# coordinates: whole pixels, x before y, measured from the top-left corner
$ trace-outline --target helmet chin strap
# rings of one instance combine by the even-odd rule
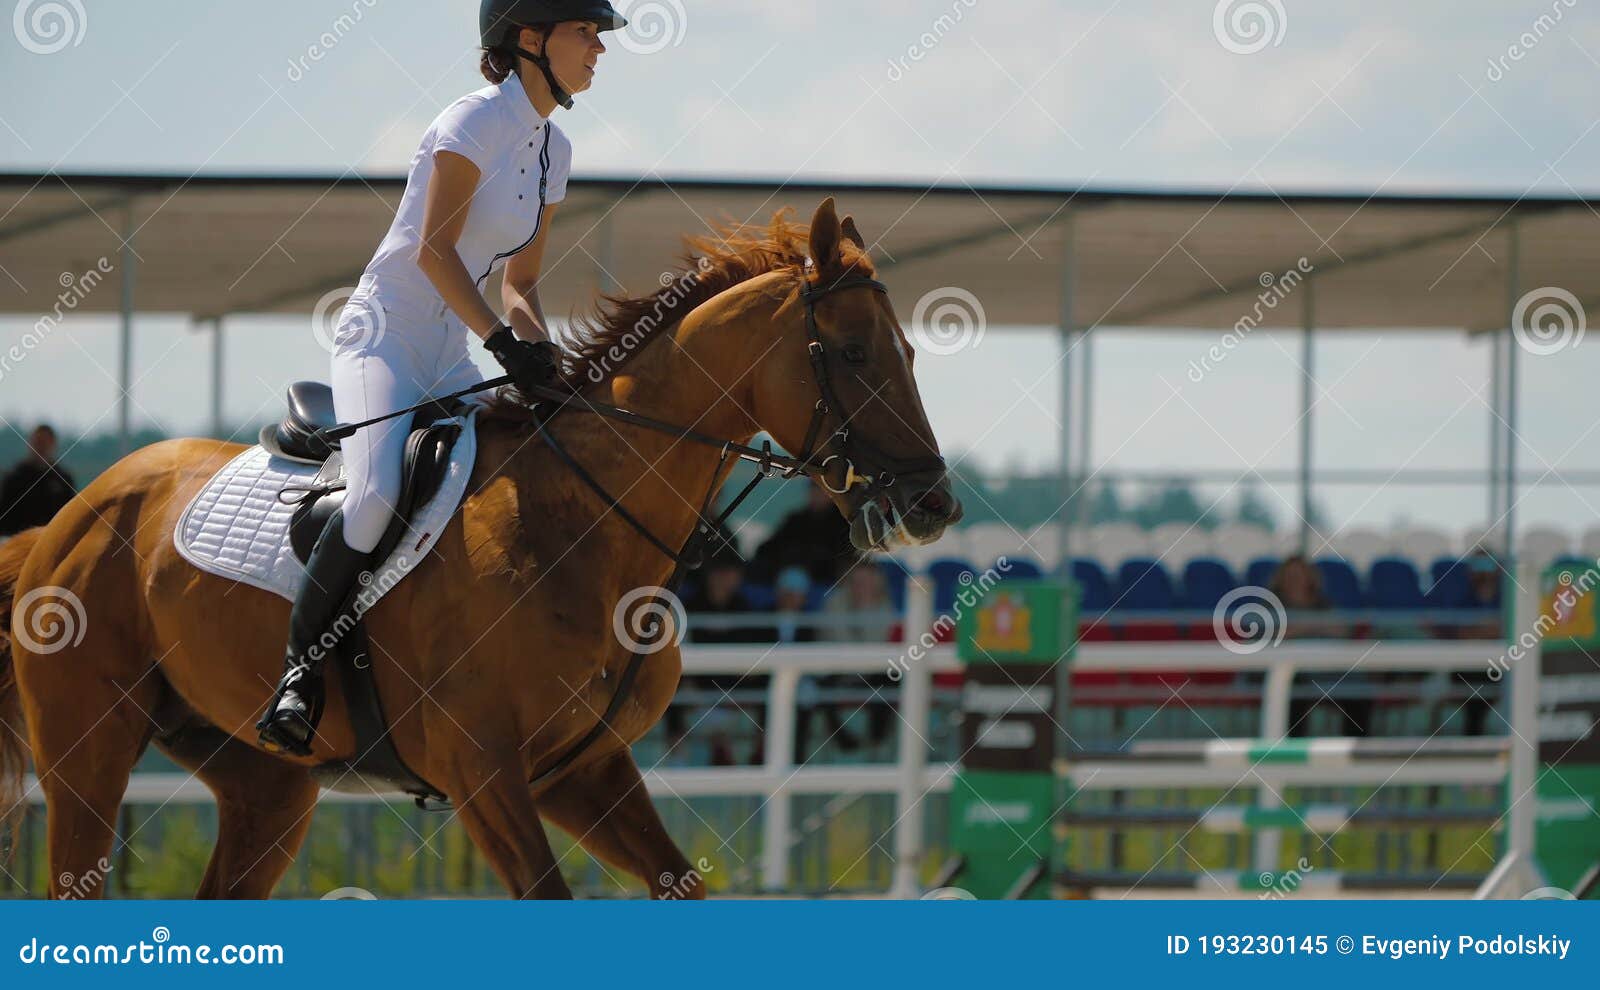
[[[571,96],[560,85],[550,67],[548,59],[544,56],[533,53],[519,46],[513,46],[518,55],[530,61],[540,69],[557,103],[565,109],[572,109],[574,104]]]

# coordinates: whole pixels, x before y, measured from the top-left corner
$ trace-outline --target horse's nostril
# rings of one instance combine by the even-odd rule
[[[945,493],[938,488],[929,488],[917,495],[912,501],[909,511],[925,513],[937,517],[945,516],[949,510],[949,500]]]

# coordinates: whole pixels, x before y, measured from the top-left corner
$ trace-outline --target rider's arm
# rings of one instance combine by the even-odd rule
[[[550,204],[544,207],[537,235],[527,247],[507,259],[505,266],[501,294],[507,317],[506,321],[520,339],[537,341],[550,338],[538,294],[538,284],[548,232],[558,204]]]
[[[417,263],[452,311],[480,338],[487,338],[502,321],[477,289],[456,248],[467,218],[480,175],[480,169],[468,158],[451,151],[437,151],[434,156],[435,166],[427,188],[421,242]]]

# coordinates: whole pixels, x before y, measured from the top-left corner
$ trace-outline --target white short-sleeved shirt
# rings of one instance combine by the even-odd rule
[[[542,206],[563,201],[571,168],[571,144],[564,134],[533,107],[515,73],[504,82],[469,93],[446,108],[428,128],[409,166],[407,185],[393,223],[366,270],[363,281],[390,314],[426,319],[445,315],[448,308],[417,264],[428,184],[435,171],[435,153],[448,150],[471,160],[480,170],[479,182],[456,250],[479,287],[510,256],[530,244],[537,234]]]

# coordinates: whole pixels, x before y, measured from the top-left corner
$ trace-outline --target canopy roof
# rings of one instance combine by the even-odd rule
[[[586,307],[607,272],[625,291],[650,292],[680,255],[680,237],[721,219],[763,222],[779,207],[792,205],[803,223],[823,196],[836,195],[841,213],[854,214],[907,321],[923,294],[952,285],[975,295],[990,325],[1061,325],[1069,229],[1076,275],[1071,324],[1224,329],[1249,316],[1260,326],[1300,326],[1299,304],[1255,307],[1266,277],[1298,267],[1315,271],[1317,327],[1497,329],[1507,323],[1509,287],[1562,286],[1586,303],[1600,291],[1600,201],[1575,198],[1206,192],[901,185],[750,180],[574,178],[552,235],[541,299],[552,316]],[[214,315],[305,311],[327,292],[353,285],[393,215],[405,181],[397,177],[0,174],[1,312],[23,315],[47,312],[66,272],[82,273],[104,256],[114,266],[127,230],[137,257],[133,304],[139,312]],[[117,312],[122,304],[118,291],[98,291],[81,302],[79,312]],[[1508,282],[1509,229],[1520,229],[1519,280]]]

